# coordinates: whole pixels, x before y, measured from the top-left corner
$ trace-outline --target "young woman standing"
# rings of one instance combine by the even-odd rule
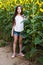
[[[14,37],[13,47],[13,51],[12,58],[16,56],[16,43],[17,45],[18,35],[19,37],[19,54],[20,56],[24,56],[24,54],[22,52],[22,34],[21,33],[24,29],[24,22],[21,22],[24,20],[23,11],[22,7],[21,6],[17,6],[15,12],[13,19],[13,23],[11,35],[12,36]]]

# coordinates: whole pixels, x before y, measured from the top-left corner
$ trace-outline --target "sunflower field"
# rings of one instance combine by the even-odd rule
[[[2,39],[6,41],[11,41],[12,42],[11,32],[12,26],[12,18],[15,11],[16,6],[21,5],[23,8],[23,12],[27,19],[25,20],[24,21],[24,32],[22,33],[25,33],[23,37],[23,49],[22,49],[25,54],[25,57],[28,59],[32,60],[37,60],[38,61],[43,65],[43,0],[0,0],[0,39]],[[36,58],[37,58],[38,59],[36,59]]]

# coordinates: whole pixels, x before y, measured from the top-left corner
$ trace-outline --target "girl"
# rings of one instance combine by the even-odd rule
[[[15,12],[13,19],[13,23],[11,35],[12,36],[14,37],[13,49],[13,53],[12,58],[16,56],[16,46],[18,38],[19,35],[19,50],[20,48],[19,53],[20,56],[24,56],[24,54],[22,52],[22,34],[21,33],[24,29],[24,23],[22,21],[24,20],[23,11],[22,7],[21,6],[17,6]]]

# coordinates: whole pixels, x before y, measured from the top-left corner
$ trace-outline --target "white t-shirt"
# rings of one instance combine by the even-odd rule
[[[16,25],[14,26],[14,30],[18,32],[20,32],[24,30],[24,22],[21,22],[25,19],[21,16],[19,15],[18,14],[15,18]]]

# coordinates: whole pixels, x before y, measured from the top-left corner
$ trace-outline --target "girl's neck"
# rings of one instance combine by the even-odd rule
[[[20,14],[16,14],[20,16],[22,15]]]

